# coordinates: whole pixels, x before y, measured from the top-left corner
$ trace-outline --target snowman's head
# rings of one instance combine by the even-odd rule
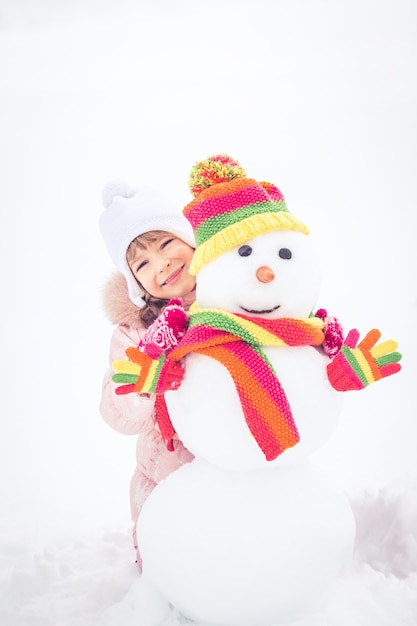
[[[304,318],[308,317],[317,301],[321,283],[321,272],[317,256],[308,237],[301,232],[277,230],[258,236],[224,253],[202,267],[198,275],[196,297],[198,305],[203,308],[217,308],[236,313],[273,319],[283,317]]]
[[[308,317],[317,299],[320,285],[320,273],[316,257],[308,238],[308,228],[288,211],[283,195],[275,185],[248,178],[241,165],[229,156],[220,153],[198,163],[192,168],[189,185],[195,199],[184,208],[184,214],[193,227],[197,244],[190,271],[198,276],[197,285],[197,302],[200,307],[220,308],[233,312],[270,318],[281,317]]]

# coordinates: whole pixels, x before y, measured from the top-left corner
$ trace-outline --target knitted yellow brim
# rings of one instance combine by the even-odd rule
[[[198,245],[195,251],[189,271],[191,275],[197,275],[202,267],[225,252],[243,244],[259,235],[276,230],[287,230],[298,231],[308,235],[310,231],[303,223],[288,212],[284,211],[256,214],[234,223],[220,230],[207,240]]]

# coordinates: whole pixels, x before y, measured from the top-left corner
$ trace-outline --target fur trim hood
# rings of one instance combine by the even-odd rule
[[[127,325],[137,327],[142,325],[139,315],[139,308],[133,304],[129,297],[127,281],[122,273],[116,272],[110,277],[104,285],[102,291],[102,297],[104,312],[112,324],[121,325]]]

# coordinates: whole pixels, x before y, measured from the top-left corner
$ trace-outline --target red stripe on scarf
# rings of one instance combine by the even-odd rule
[[[299,440],[298,432],[293,419],[287,398],[276,376],[271,376],[271,372],[268,366],[251,347],[243,342],[231,342],[226,347],[218,345],[198,351],[217,360],[226,367],[235,383],[247,424],[256,441],[268,460],[273,460],[286,449],[295,445]],[[256,361],[256,367],[251,367],[254,358]]]

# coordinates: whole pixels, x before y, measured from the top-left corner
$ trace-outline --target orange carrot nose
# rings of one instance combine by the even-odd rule
[[[275,276],[273,271],[267,266],[262,266],[257,269],[256,274],[257,279],[262,283],[268,283],[274,280]]]

